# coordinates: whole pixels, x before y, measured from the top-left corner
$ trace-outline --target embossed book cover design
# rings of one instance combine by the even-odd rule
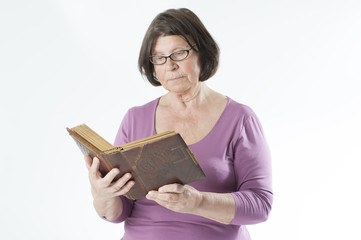
[[[205,175],[193,154],[179,134],[172,131],[162,133],[117,147],[113,146],[87,126],[83,124],[71,129],[67,128],[69,133],[73,138],[84,155],[97,156],[100,160],[100,171],[103,176],[113,168],[120,168],[120,173],[115,179],[119,179],[124,173],[129,172],[132,174],[135,184],[125,197],[132,199],[137,199],[144,198],[148,191],[157,189],[166,184],[176,183],[185,184],[203,179]]]

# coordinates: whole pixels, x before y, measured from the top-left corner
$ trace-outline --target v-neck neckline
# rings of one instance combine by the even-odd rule
[[[223,110],[221,114],[212,128],[203,138],[196,142],[188,145],[189,146],[194,146],[200,144],[210,137],[211,137],[212,134],[218,126],[224,117],[225,113],[227,110],[231,101],[231,100],[228,96],[226,105]],[[156,111],[161,97],[160,97],[154,101],[155,103],[153,109],[152,117],[152,121],[153,135],[157,134],[155,126]]]

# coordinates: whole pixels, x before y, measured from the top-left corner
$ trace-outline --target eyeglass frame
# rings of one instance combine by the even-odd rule
[[[173,61],[177,62],[181,61],[185,59],[189,56],[190,51],[192,50],[195,45],[193,45],[188,49],[184,49],[176,51],[168,55],[153,55],[149,56],[149,61],[154,65],[164,65],[167,61],[168,57],[169,58]],[[178,52],[180,52],[181,51],[186,51],[187,53],[187,54],[183,59],[177,60],[173,59],[171,56]],[[157,56],[162,57],[166,58],[165,59],[164,63],[158,64],[153,63],[151,59]]]

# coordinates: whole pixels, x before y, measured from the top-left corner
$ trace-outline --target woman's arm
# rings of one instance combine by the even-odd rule
[[[269,148],[264,135],[262,127],[256,115],[253,114],[245,119],[241,129],[240,136],[234,148],[234,161],[235,177],[237,181],[237,191],[232,193],[236,203],[236,214],[231,223],[237,225],[254,224],[262,222],[268,219],[270,213],[273,200],[272,185],[272,179],[271,156]]]
[[[96,157],[92,160],[89,156],[86,156],[85,159],[89,172],[89,178],[91,185],[91,190],[93,197],[93,204],[96,211],[98,215],[110,221],[113,221],[117,219],[122,215],[123,211],[123,201],[119,196],[123,195],[129,191],[134,184],[134,181],[129,181],[131,174],[127,173],[123,175],[120,179],[113,183],[112,182],[116,175],[119,174],[119,169],[112,169],[106,176],[102,178],[99,169],[100,162]]]
[[[170,184],[162,187],[157,191],[150,191],[146,197],[150,200],[156,201],[159,204],[171,210],[182,213],[187,213],[200,216],[225,224],[229,224],[233,219],[235,214],[236,206],[234,199],[231,194],[227,193],[223,194],[219,193],[201,192],[188,185]]]
[[[114,221],[122,214],[123,208],[122,200],[118,197],[114,197],[106,200],[102,200],[94,198],[93,203],[95,209],[99,216],[100,216],[110,221]]]

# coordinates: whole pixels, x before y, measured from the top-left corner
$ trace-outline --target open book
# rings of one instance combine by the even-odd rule
[[[180,135],[172,131],[161,133],[116,147],[112,145],[86,125],[83,124],[67,130],[79,147],[83,154],[92,157],[98,157],[100,161],[100,173],[104,176],[113,168],[119,168],[120,172],[114,180],[115,181],[128,172],[130,172],[135,183],[131,189],[125,196],[131,199],[137,199],[144,198],[148,191],[155,190],[164,185],[174,183],[186,184],[192,182],[203,179],[205,175],[193,154],[189,149]]]

